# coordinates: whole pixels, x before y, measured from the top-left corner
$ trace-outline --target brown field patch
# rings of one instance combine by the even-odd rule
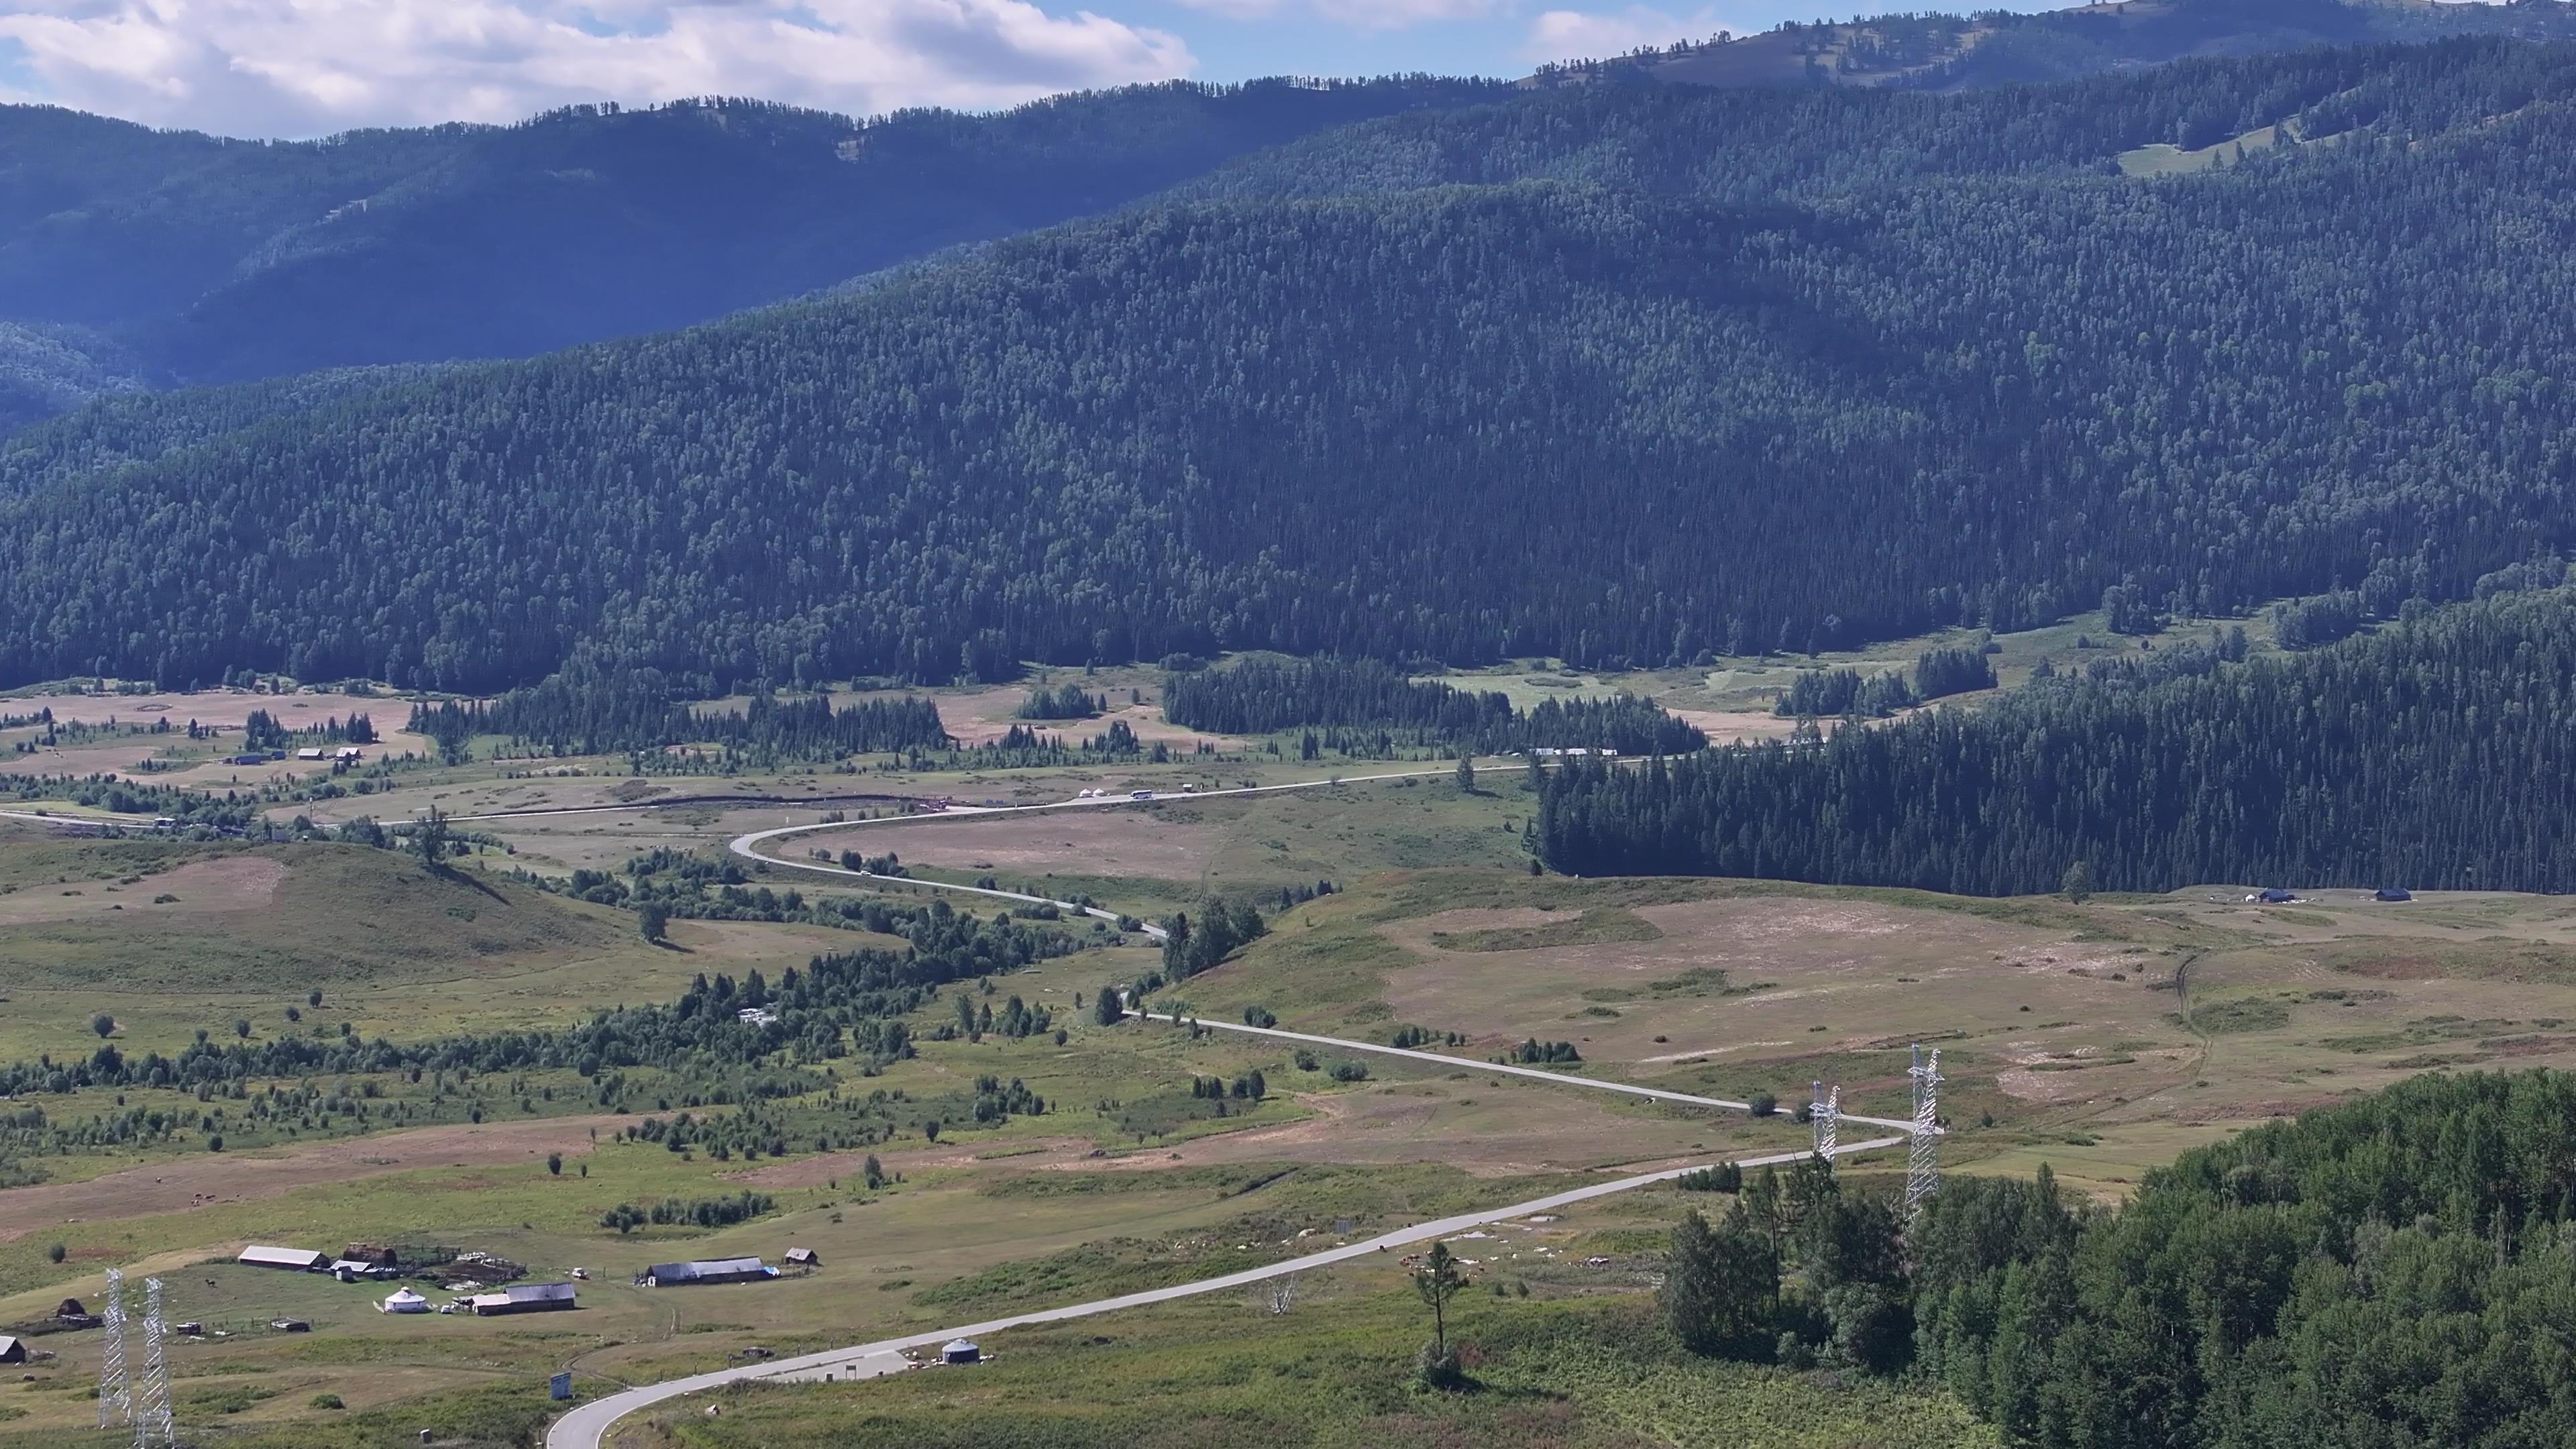
[[[1226,825],[1209,819],[1175,820],[1167,810],[1107,808],[1005,816],[956,815],[836,831],[821,831],[786,842],[799,857],[809,850],[855,850],[869,857],[892,852],[904,861],[956,870],[991,870],[1021,878],[1057,873],[1191,881],[1198,879],[1226,836]]]
[[[1193,748],[1202,739],[1225,749],[1239,748],[1243,741],[1173,725],[1165,718],[1150,689],[1145,703],[1125,703],[1127,689],[1090,685],[1074,675],[1057,680],[1056,684],[1073,683],[1109,696],[1114,708],[1102,715],[1084,720],[1036,721],[1017,718],[1016,711],[1029,699],[1036,685],[1014,685],[934,697],[946,729],[961,745],[978,746],[1002,738],[1015,724],[1059,734],[1070,744],[1105,732],[1113,721],[1124,721],[1139,739],[1146,742],[1164,741]]]
[[[70,885],[32,886],[0,896],[0,925],[83,920],[121,910],[151,916],[222,914],[260,909],[272,904],[289,873],[284,862],[264,856],[240,855],[188,863],[127,885],[91,880]],[[160,895],[176,895],[176,902],[155,902]]]
[[[1754,743],[1787,738],[1799,721],[1777,716],[1767,711],[1736,711],[1672,708],[1668,707],[1667,712],[1686,723],[1701,729],[1713,744]]]
[[[273,1152],[190,1156],[73,1182],[0,1190],[0,1242],[61,1222],[94,1222],[182,1211],[211,1202],[244,1202],[278,1197],[307,1187],[430,1168],[522,1162],[555,1150],[575,1157],[592,1151],[591,1129],[629,1126],[632,1120],[605,1114],[521,1122],[446,1125],[303,1145]]]

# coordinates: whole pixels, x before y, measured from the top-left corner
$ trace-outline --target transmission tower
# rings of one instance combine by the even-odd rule
[[[1815,1103],[1811,1109],[1815,1143],[1814,1150],[1817,1156],[1829,1160],[1836,1154],[1839,1122],[1839,1085],[1827,1089],[1820,1089]]]
[[[1909,1071],[1914,1083],[1915,1107],[1910,1147],[1906,1207],[1909,1221],[1920,1212],[1925,1202],[1937,1190],[1938,1090],[1942,1078],[1939,1072],[1939,1052],[1936,1047],[1927,1058],[1919,1043],[1913,1049],[1913,1064]]]
[[[176,1449],[175,1425],[170,1395],[163,1282],[156,1277],[146,1279],[146,1305],[143,1331],[145,1360],[137,1394],[134,1423],[136,1449]]]
[[[102,1318],[103,1335],[98,1408],[98,1425],[102,1430],[134,1421],[134,1408],[125,1355],[125,1319],[122,1269],[111,1267],[106,1272],[106,1293]]]

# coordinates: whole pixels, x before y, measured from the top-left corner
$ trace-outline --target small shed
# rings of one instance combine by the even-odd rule
[[[23,1363],[27,1361],[28,1351],[23,1341],[16,1337],[8,1335],[0,1335],[0,1363]]]
[[[237,1256],[237,1263],[249,1266],[278,1268],[295,1271],[319,1271],[327,1268],[331,1261],[328,1255],[318,1251],[256,1244],[247,1247]]]
[[[2380,902],[2407,902],[2413,899],[2411,892],[2403,888],[2383,887],[2375,892],[2374,899]]]
[[[569,1281],[543,1284],[515,1284],[498,1291],[473,1296],[469,1301],[470,1310],[479,1317],[528,1312],[568,1310],[576,1307],[576,1289]]]
[[[979,1346],[971,1340],[961,1338],[945,1344],[941,1351],[941,1361],[945,1364],[971,1364],[979,1362],[981,1357]]]
[[[426,1297],[408,1288],[402,1288],[390,1295],[379,1304],[380,1311],[390,1314],[424,1314],[431,1311],[431,1305]]]
[[[783,1256],[788,1264],[805,1267],[820,1267],[820,1256],[809,1248],[801,1247],[790,1247]]]

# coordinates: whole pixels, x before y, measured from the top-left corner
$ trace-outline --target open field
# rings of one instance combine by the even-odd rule
[[[572,1019],[601,1005],[674,996],[695,973],[786,963],[867,943],[860,933],[747,922],[675,922],[667,947],[641,941],[632,914],[545,894],[463,864],[432,879],[410,855],[345,845],[192,845],[173,842],[68,840],[0,822],[0,955],[11,967],[0,981],[0,1058],[88,1053],[96,1013],[115,1018],[120,1049],[176,1051],[203,1028],[231,1039],[234,1020],[250,1020],[254,1039],[351,1023],[359,1035],[427,1036]],[[291,1005],[309,1016],[299,1027],[282,1015]]]
[[[1902,1116],[1909,1098],[1908,1043],[1942,1047],[1955,1161],[1991,1153],[2027,1168],[2068,1148],[2086,1185],[2116,1195],[2183,1145],[2444,1065],[2576,1065],[2576,910],[2548,898],[2446,894],[2388,907],[2346,893],[2286,908],[2245,905],[2241,886],[2071,905],[2055,901],[1970,902],[1904,892],[1824,889],[1753,882],[1528,880],[1499,874],[1434,872],[1367,882],[1350,894],[1299,907],[1296,921],[1177,993],[1210,1018],[1260,1004],[1297,1029],[1371,1036],[1405,1022],[1470,1038],[1461,1054],[1491,1053],[1525,1038],[1574,1041],[1590,1068],[1644,1084],[1737,1097],[1761,1089],[1796,1102],[1812,1077],[1841,1084],[1848,1110]]]
[[[116,773],[194,789],[253,787],[272,782],[302,782],[331,775],[332,764],[293,759],[252,766],[225,765],[221,759],[244,749],[243,725],[253,711],[266,711],[289,731],[320,728],[329,720],[367,714],[380,741],[363,747],[367,761],[406,755],[434,757],[435,743],[401,729],[409,717],[409,702],[394,697],[321,691],[268,694],[242,688],[186,692],[118,693],[39,693],[0,698],[0,716],[34,716],[49,710],[57,728],[57,742],[24,752],[12,746],[39,740],[47,731],[33,726],[0,730],[0,775],[73,775]],[[190,741],[185,730],[190,723],[205,727],[205,738]]]

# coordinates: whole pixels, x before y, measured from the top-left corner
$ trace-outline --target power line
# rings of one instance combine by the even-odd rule
[[[126,1359],[123,1269],[112,1267],[106,1270],[106,1295],[102,1317],[103,1336],[98,1405],[98,1428],[106,1429],[134,1421],[134,1406]]]
[[[1913,1064],[1908,1072],[1914,1083],[1915,1104],[1913,1129],[1909,1146],[1909,1169],[1906,1196],[1907,1220],[1911,1223],[1938,1186],[1938,1089],[1942,1079],[1939,1070],[1939,1049],[1933,1049],[1927,1059],[1920,1043],[1913,1047]]]
[[[135,1415],[135,1449],[155,1449],[155,1445],[176,1449],[175,1424],[170,1394],[163,1281],[156,1277],[146,1279],[146,1308],[144,1322],[144,1363]]]

